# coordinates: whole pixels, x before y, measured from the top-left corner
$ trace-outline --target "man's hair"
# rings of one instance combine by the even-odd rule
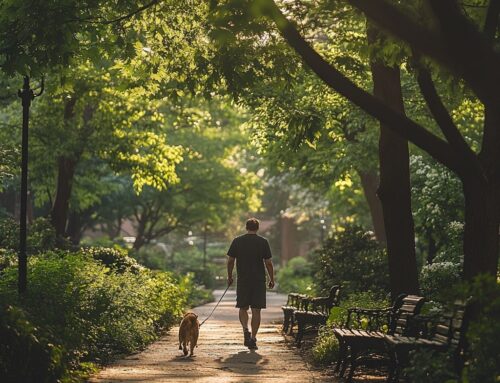
[[[259,221],[255,218],[249,218],[246,222],[246,229],[249,231],[257,231],[259,228]]]

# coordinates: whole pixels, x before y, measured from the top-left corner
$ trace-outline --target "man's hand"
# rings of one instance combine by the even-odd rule
[[[232,285],[233,281],[233,277],[232,276],[228,276],[227,281],[228,286]]]
[[[270,280],[268,284],[268,287],[271,289],[273,289],[275,285],[275,284],[274,280]]]

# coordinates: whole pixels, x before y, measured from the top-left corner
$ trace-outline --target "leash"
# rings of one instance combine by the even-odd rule
[[[225,290],[221,297],[215,306],[207,317],[201,322],[200,327],[210,318],[215,310],[221,302],[228,290],[230,286],[231,285],[228,285]]]

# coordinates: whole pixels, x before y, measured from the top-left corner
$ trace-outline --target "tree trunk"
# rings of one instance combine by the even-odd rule
[[[478,181],[472,183],[464,182],[465,210],[464,247],[464,260],[463,271],[465,280],[471,280],[476,276],[483,273],[489,274],[496,278],[499,255],[499,223],[500,201],[500,187],[496,187],[484,184]]]
[[[55,198],[51,213],[51,220],[56,232],[57,236],[61,237],[66,234],[66,225],[69,207],[69,201],[71,194],[73,180],[77,162],[76,160],[64,157],[60,157],[58,160],[58,170],[57,189]]]
[[[79,244],[83,233],[83,229],[84,223],[82,217],[82,212],[72,211],[69,215],[66,233],[65,235],[69,237],[72,244],[77,245]]]
[[[384,124],[380,124],[379,154],[380,168],[380,184],[378,192],[382,205],[387,242],[391,294],[393,298],[402,293],[419,293],[418,276],[415,249],[414,226],[411,208],[411,197],[408,142]],[[372,76],[374,85],[374,96],[381,100],[394,110],[404,114],[404,106],[401,88],[400,71],[398,67],[390,67],[372,58],[371,63]],[[367,32],[370,43],[374,41],[378,32],[371,27],[367,27]]]
[[[364,171],[360,170],[358,173],[364,193],[370,212],[375,235],[378,241],[385,246],[386,242],[386,236],[384,222],[383,212],[381,203],[377,195],[377,189],[379,185],[379,178],[375,171]]]

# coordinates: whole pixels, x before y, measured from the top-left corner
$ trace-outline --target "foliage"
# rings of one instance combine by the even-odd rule
[[[81,253],[86,256],[92,257],[94,259],[100,261],[104,265],[111,268],[115,272],[123,273],[129,271],[137,274],[144,269],[134,258],[128,256],[128,252],[126,250],[118,248],[94,247],[90,247],[86,248],[82,248]]]
[[[452,287],[461,281],[461,264],[454,263],[447,261],[442,262],[436,262],[424,266],[421,271],[419,280],[422,293],[425,297],[431,299],[442,300],[444,295],[449,294],[449,290],[454,288]]]
[[[62,347],[52,344],[46,335],[40,329],[36,327],[28,320],[25,312],[19,308],[7,305],[8,306],[0,305],[0,338],[3,340],[0,344],[0,375],[2,382],[9,383],[15,383],[19,382],[30,383],[52,383],[58,380],[61,376],[64,370],[63,365],[63,351]]]
[[[314,291],[312,265],[308,260],[302,257],[294,257],[288,261],[288,263],[277,271],[278,291],[285,293],[295,292],[314,295]]]
[[[456,376],[453,365],[453,361],[449,354],[428,350],[420,350],[411,354],[409,367],[404,370],[405,374],[412,382],[425,383],[446,382],[451,383]]]
[[[323,326],[319,331],[312,349],[312,354],[314,362],[323,365],[328,365],[334,362],[338,359],[339,349],[339,345],[338,340],[333,333],[332,328],[327,326]]]
[[[498,382],[500,375],[500,344],[498,340],[500,337],[500,324],[498,320],[500,316],[500,284],[493,277],[484,275],[478,277],[471,283],[466,285],[465,290],[466,296],[472,296],[475,303],[479,308],[477,316],[471,321],[467,334],[467,338],[469,345],[469,358],[465,375],[469,383],[489,383]]]
[[[41,217],[35,219],[31,225],[28,225],[27,242],[27,248],[28,254],[36,254],[50,249],[54,247],[56,243],[56,239],[55,232],[49,221],[45,218]],[[0,248],[12,250],[17,250],[19,247],[19,223],[10,217],[0,218]]]
[[[17,271],[13,266],[5,269],[0,280],[0,304],[5,305],[16,305],[25,310],[29,320],[34,326],[48,331],[50,342],[64,348],[63,360],[65,368],[75,369],[82,361],[105,362],[118,353],[129,353],[143,347],[156,338],[160,331],[172,325],[185,306],[188,292],[191,287],[189,279],[175,280],[170,274],[143,270],[133,273],[127,270],[120,273],[112,272],[99,261],[93,259],[79,252],[50,251],[29,260],[28,290],[20,301],[17,294]]]
[[[349,294],[356,292],[372,291],[378,295],[384,296],[388,290],[388,270],[386,253],[379,245],[370,232],[365,232],[361,227],[354,225],[348,225],[342,230],[336,231],[314,255],[313,262],[316,266],[315,275],[319,291],[328,291],[332,284],[340,283],[344,294]]]
[[[428,258],[431,262],[437,253],[456,241],[460,244],[462,239],[450,235],[449,225],[453,222],[463,222],[463,212],[464,202],[460,180],[451,172],[442,166],[431,161],[427,157],[413,155],[410,159],[410,164],[412,171],[412,202],[416,233],[420,247],[426,245],[424,252],[428,254]]]
[[[455,288],[454,294],[449,294],[447,305],[456,298],[463,299],[470,298],[472,311],[466,335],[467,347],[464,357],[465,366],[459,378],[455,372],[453,355],[445,353],[440,353],[429,351],[421,351],[413,353],[411,365],[405,371],[412,381],[417,382],[431,383],[445,381],[451,383],[496,383],[500,377],[500,347],[498,341],[500,334],[500,325],[497,319],[500,315],[500,284],[493,277],[486,275],[480,275],[469,283],[463,283]]]
[[[456,222],[452,222],[446,226],[447,228],[447,239],[436,256],[434,258],[432,263],[423,266],[420,273],[420,286],[422,290],[422,294],[427,297],[442,302],[446,301],[453,293],[454,288],[461,280],[463,260],[462,238],[463,236],[463,224]]]

